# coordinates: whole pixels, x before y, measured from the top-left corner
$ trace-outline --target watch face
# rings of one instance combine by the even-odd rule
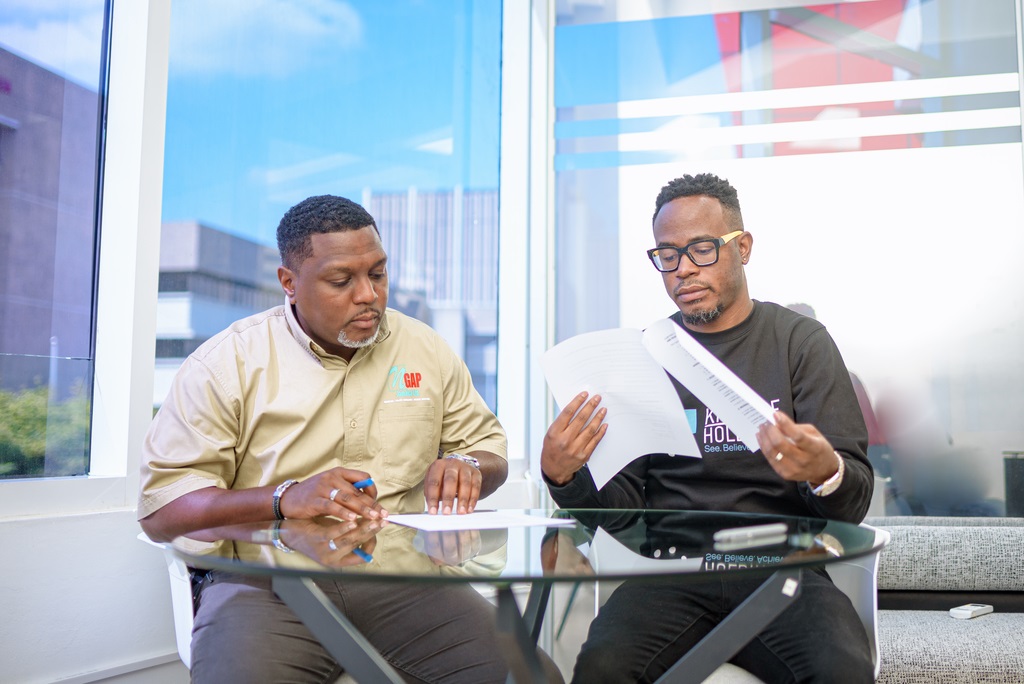
[[[473,457],[461,454],[454,453],[449,455],[445,458],[459,460],[469,464],[479,469],[479,460]]]

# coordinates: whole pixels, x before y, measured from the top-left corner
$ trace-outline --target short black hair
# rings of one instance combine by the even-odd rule
[[[284,214],[277,228],[277,241],[282,263],[289,269],[297,268],[305,259],[312,255],[311,235],[362,229],[370,225],[380,233],[373,218],[361,205],[346,198],[332,195],[311,196],[293,206]]]
[[[667,203],[680,197],[699,196],[706,196],[718,200],[727,214],[727,219],[733,228],[739,230],[743,229],[743,221],[737,191],[728,181],[710,173],[702,173],[695,176],[687,174],[673,180],[666,184],[661,190],[656,200],[656,207],[651,223],[655,221],[662,207]]]

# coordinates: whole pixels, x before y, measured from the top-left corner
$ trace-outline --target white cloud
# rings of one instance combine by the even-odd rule
[[[336,171],[342,168],[359,162],[362,158],[345,153],[337,153],[307,160],[287,166],[272,168],[254,168],[249,171],[250,178],[263,185],[273,187]]]
[[[355,49],[361,45],[364,31],[361,16],[348,3],[338,0],[220,0],[214,4],[207,0],[177,0],[172,7],[171,46],[171,74],[193,73],[283,77],[319,63],[339,51]]]
[[[415,149],[427,152],[444,155],[452,155],[453,151],[453,138],[450,136],[419,145]]]
[[[98,88],[103,20],[102,4],[95,1],[59,2],[51,0],[4,0],[5,6],[0,19],[0,45],[46,68],[92,89]]]

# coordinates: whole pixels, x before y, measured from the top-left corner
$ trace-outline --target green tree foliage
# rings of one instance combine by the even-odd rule
[[[83,475],[87,473],[89,458],[89,425],[90,413],[89,398],[81,385],[77,385],[67,399],[50,404],[48,400],[48,389],[44,386],[14,392],[0,391],[0,459],[0,478],[15,478]]]

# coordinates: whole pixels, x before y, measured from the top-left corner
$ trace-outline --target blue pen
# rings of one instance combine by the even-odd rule
[[[353,553],[363,560],[364,562],[369,563],[373,560],[372,556],[360,548],[356,547],[358,548],[353,549]]]
[[[363,480],[355,482],[353,485],[356,489],[361,490],[370,486],[374,485],[373,478],[368,478]]]

